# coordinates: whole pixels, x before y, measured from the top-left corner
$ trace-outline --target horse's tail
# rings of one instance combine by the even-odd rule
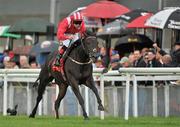
[[[34,83],[33,86],[33,87],[37,87],[39,84],[39,82],[38,82],[40,78],[39,76]]]

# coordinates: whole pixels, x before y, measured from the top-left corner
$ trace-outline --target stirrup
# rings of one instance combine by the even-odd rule
[[[59,67],[61,66],[60,62],[58,63],[59,62],[55,62],[54,66]]]
[[[61,68],[56,66],[52,66],[52,70],[55,71],[61,72]]]
[[[60,67],[61,65],[61,61],[60,63],[61,57],[59,53],[59,57],[57,57],[55,61],[54,66]]]

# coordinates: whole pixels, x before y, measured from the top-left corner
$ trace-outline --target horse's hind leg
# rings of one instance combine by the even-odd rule
[[[34,118],[38,107],[38,105],[42,98],[43,94],[45,90],[45,84],[44,86],[41,82],[40,85],[38,87],[38,95],[36,99],[36,104],[32,112],[29,117],[30,117]]]
[[[66,93],[68,85],[64,84],[62,84],[58,83],[59,89],[59,93],[57,98],[55,102],[55,106],[54,104],[55,108],[55,113],[57,114],[55,114],[57,119],[59,119],[58,108],[59,110],[60,103],[61,101],[64,97]]]
[[[36,99],[36,104],[32,112],[29,116],[29,117],[34,118],[38,107],[38,105],[41,100],[43,96],[43,94],[45,90],[47,84],[51,81],[52,81],[53,78],[51,77],[47,77],[45,78],[44,76],[42,80],[40,77],[40,83],[38,87],[38,95]]]
[[[99,103],[98,110],[103,111],[104,111],[104,106],[103,108],[102,102],[99,96],[98,91],[95,85],[95,83],[93,77],[90,77],[86,82],[86,84],[85,85],[91,89],[94,93],[97,99],[98,105]]]

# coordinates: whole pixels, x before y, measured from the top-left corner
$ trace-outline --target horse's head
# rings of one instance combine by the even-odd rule
[[[88,35],[86,36],[85,37],[82,41],[82,44],[86,54],[92,59],[93,59],[93,62],[94,60],[97,56],[98,50],[97,51],[98,46],[98,42],[96,36],[92,35],[88,36],[90,35]]]

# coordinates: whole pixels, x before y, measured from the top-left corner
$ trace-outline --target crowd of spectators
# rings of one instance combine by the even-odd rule
[[[157,43],[155,43],[151,46],[154,48],[148,48],[144,47],[143,49],[139,50],[135,50],[127,55],[123,56],[120,56],[117,50],[111,49],[110,54],[110,67],[109,65],[110,70],[116,70],[120,68],[135,67],[175,67],[180,67],[180,41],[177,41],[174,45],[173,49],[168,53],[159,47],[158,47]],[[106,50],[104,47],[100,49],[100,54],[96,63],[94,67],[98,68],[102,68],[105,67],[105,62]],[[143,84],[148,85],[152,85],[152,82],[148,81],[146,83],[144,82],[140,82]],[[180,84],[180,81],[177,81],[176,83]]]
[[[121,67],[180,67],[180,41],[179,41],[174,44],[174,45],[173,49],[168,53],[166,52],[162,49],[155,43],[151,46],[154,48],[147,48],[145,47],[141,50],[135,50],[127,55],[121,56],[119,54],[120,51],[117,51],[113,49],[110,49],[110,60],[109,69],[112,70],[116,70],[120,68]],[[0,68],[39,68],[40,66],[37,62],[36,58],[31,56],[21,55],[17,55],[15,54],[11,51],[5,50],[0,56]],[[105,47],[101,47],[99,51],[99,55],[96,62],[94,63],[93,67],[96,68],[104,68],[106,65],[106,57],[107,59],[106,53],[106,49]]]
[[[15,68],[13,69],[24,68],[34,68],[32,69],[38,68],[40,67],[37,62],[36,59],[37,58],[33,56],[21,55],[14,54],[12,51],[6,50],[0,55],[0,68],[2,69],[6,68],[4,69],[11,69]]]
[[[113,49],[110,50],[110,68],[111,70],[115,70],[121,67],[180,67],[180,41],[179,41],[175,43],[173,49],[168,53],[166,52],[162,49],[155,43],[151,46],[154,48],[147,48],[145,47],[141,50],[135,50],[127,55],[123,56],[120,56],[118,52],[119,51],[117,51]],[[103,46],[100,50],[100,54],[96,63],[94,67],[99,68],[105,67],[105,62],[106,50]]]
[[[127,55],[121,56],[119,54],[120,51],[117,51],[113,49],[110,49],[110,59],[109,70],[118,70],[119,68],[136,67],[180,67],[180,41],[177,41],[174,45],[173,49],[168,53],[166,52],[162,49],[155,43],[151,46],[154,48],[148,48],[144,47],[143,49],[139,50],[135,50]],[[40,68],[40,66],[37,62],[36,57],[29,56],[23,55],[17,55],[15,54],[11,51],[5,50],[0,56],[0,68],[26,68],[31,68],[35,69],[36,68]],[[96,62],[93,65],[94,68],[105,68],[106,66],[106,57],[107,59],[106,53],[106,49],[105,47],[101,47],[99,51],[99,55]]]

